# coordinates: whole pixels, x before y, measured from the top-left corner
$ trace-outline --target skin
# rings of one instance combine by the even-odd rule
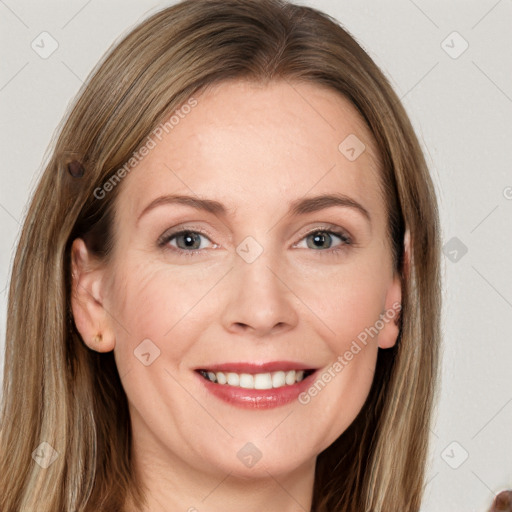
[[[199,102],[123,180],[116,208],[114,253],[110,266],[94,261],[80,238],[73,242],[72,263],[74,289],[72,305],[76,326],[90,349],[102,352],[113,350],[130,409],[136,470],[149,491],[148,511],[179,510],[240,511],[287,511],[310,510],[316,457],[347,429],[362,407],[371,386],[379,347],[385,349],[395,345],[399,330],[392,320],[306,405],[294,402],[269,410],[243,409],[223,402],[206,391],[192,369],[222,362],[290,360],[327,370],[361,333],[401,299],[400,278],[393,271],[390,244],[386,231],[386,209],[379,182],[379,162],[372,136],[351,104],[335,92],[315,84],[276,82],[265,85],[236,81],[221,84],[196,97]],[[333,193],[345,194],[368,209],[371,222],[354,208],[335,206],[302,215],[288,215],[289,203],[300,198]],[[225,217],[176,204],[160,205],[138,218],[149,202],[164,194],[183,194],[220,201],[228,208]],[[182,224],[189,230],[207,230],[198,240],[199,252],[192,256],[177,254],[188,250],[182,237],[175,238],[162,248],[156,243],[161,235]],[[350,134],[355,134],[367,148],[355,161],[349,161],[337,147]],[[136,346],[149,337],[161,353],[148,367],[133,356]],[[238,255],[236,249],[247,236],[253,237],[264,250],[251,264]],[[336,234],[315,245],[314,233],[326,225],[348,232],[353,243],[346,245]],[[252,468],[242,464],[236,453],[249,441],[261,452],[261,458]],[[93,340],[101,332],[102,341]]]

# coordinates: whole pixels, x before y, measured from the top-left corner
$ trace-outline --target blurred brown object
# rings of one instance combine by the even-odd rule
[[[512,490],[506,490],[501,492],[496,496],[494,502],[488,512],[512,512]]]

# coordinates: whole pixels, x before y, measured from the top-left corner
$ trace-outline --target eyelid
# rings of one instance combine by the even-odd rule
[[[185,224],[180,224],[166,231],[159,237],[157,241],[158,245],[165,245],[170,238],[180,234],[184,232],[196,232],[204,236],[209,239],[212,244],[217,245],[212,240],[212,234],[203,228],[199,228],[194,226],[189,226]],[[187,252],[192,252],[191,250]]]
[[[302,233],[301,232],[300,238],[297,243],[301,241],[305,237],[316,232],[322,231],[331,232],[337,236],[341,237],[345,243],[349,244],[353,244],[354,240],[351,234],[345,229],[337,225],[332,224],[328,223],[323,223],[323,224],[313,227]]]

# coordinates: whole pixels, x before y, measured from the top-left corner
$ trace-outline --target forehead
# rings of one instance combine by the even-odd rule
[[[194,97],[195,106],[181,110],[158,136],[152,135],[152,148],[124,179],[119,200],[122,215],[136,216],[148,202],[163,194],[184,194],[220,200],[233,212],[242,215],[247,210],[251,214],[267,207],[275,212],[298,197],[337,192],[344,193],[365,204],[368,210],[377,216],[385,209],[380,184],[379,158],[372,135],[353,105],[341,95],[325,87],[308,83],[292,83],[281,81],[263,85],[244,81],[234,81],[219,84]]]

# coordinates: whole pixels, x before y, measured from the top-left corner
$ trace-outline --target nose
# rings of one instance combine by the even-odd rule
[[[245,334],[260,338],[277,333],[282,333],[293,328],[297,324],[298,316],[295,305],[298,301],[293,293],[290,281],[278,259],[264,251],[255,261],[249,263],[236,256],[233,269],[230,273],[230,279],[226,285],[229,292],[229,298],[226,302],[222,320],[225,329],[232,333]]]

